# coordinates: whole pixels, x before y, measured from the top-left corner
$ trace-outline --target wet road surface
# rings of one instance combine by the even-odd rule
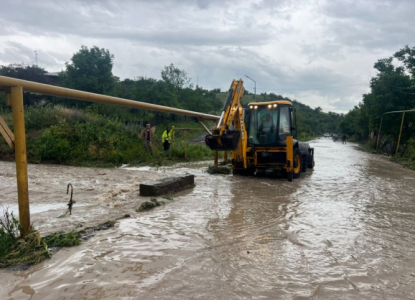
[[[1,271],[0,299],[415,299],[415,173],[383,158],[360,151],[354,144],[343,145],[327,139],[314,140],[316,166],[314,171],[303,173],[301,178],[290,183],[280,178],[249,177],[208,175],[200,165],[186,166],[169,170],[179,173],[190,172],[196,175],[196,188],[180,193],[167,205],[149,212],[132,214],[132,218],[121,220],[114,229],[101,232],[80,246],[61,250],[50,260],[35,266],[26,271],[12,272]]]

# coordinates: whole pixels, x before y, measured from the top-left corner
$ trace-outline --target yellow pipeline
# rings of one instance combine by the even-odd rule
[[[14,139],[15,149],[16,170],[18,193],[19,221],[22,227],[21,231],[21,235],[24,236],[29,232],[30,226],[29,194],[28,189],[27,159],[26,148],[26,141],[24,117],[23,92],[22,87],[18,86],[16,87],[11,87],[11,93],[10,100],[11,98],[15,141]]]
[[[198,117],[199,119],[216,121],[219,120],[219,116],[212,115],[174,108],[142,102],[115,97],[102,95],[86,92],[65,88],[17,79],[8,77],[0,76],[0,86],[21,86],[25,92],[26,91],[47,95],[92,102],[111,104],[129,107],[162,112]]]

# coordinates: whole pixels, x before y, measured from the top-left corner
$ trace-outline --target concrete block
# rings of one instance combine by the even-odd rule
[[[182,176],[169,177],[165,178],[155,181],[140,184],[140,196],[157,196],[161,195],[172,194],[189,188],[194,187],[194,175],[190,174],[187,174]]]

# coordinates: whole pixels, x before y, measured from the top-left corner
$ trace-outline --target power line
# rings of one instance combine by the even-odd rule
[[[398,90],[397,92],[410,95],[415,95],[415,93],[411,93],[400,91]]]
[[[341,86],[324,87],[306,88],[294,88],[296,89],[290,88],[281,88],[277,89],[267,88],[258,88],[256,89],[269,90],[280,90],[278,91],[285,90],[308,90],[325,89],[340,88],[347,87],[363,85],[369,85],[366,83],[362,83],[360,84],[356,84]]]
[[[411,87],[403,87],[393,86],[400,89],[414,89],[415,87],[415,86]]]

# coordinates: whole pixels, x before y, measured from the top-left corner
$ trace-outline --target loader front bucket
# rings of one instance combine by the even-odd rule
[[[238,148],[240,139],[241,131],[237,130],[239,131],[228,131],[220,137],[215,137],[211,135],[207,135],[205,139],[206,144],[211,150],[218,151],[234,151]],[[221,142],[221,146],[218,141],[219,139]]]

